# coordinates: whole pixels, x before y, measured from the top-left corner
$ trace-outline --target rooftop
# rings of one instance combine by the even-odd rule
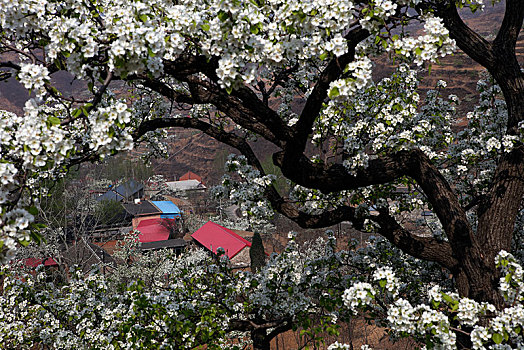
[[[170,187],[171,189],[176,190],[189,190],[202,189],[206,189],[206,185],[205,187],[200,181],[194,179],[190,179],[188,180],[178,181],[166,182],[166,185]]]
[[[229,229],[210,221],[209,221],[191,235],[192,238],[208,249],[215,253],[219,247],[223,248],[227,256],[231,259],[243,249],[247,246],[251,248],[251,243]]]
[[[151,201],[153,205],[157,207],[160,211],[161,213],[166,214],[180,214],[181,212],[177,205],[176,205],[171,201]]]
[[[146,200],[144,200],[137,203],[127,203],[123,204],[124,207],[126,211],[130,214],[134,216],[148,215],[161,214],[162,211],[156,206],[151,202]]]
[[[158,218],[143,220],[138,224],[137,229],[140,233],[138,237],[140,242],[151,242],[167,240],[169,237],[170,232],[167,226],[162,224],[162,220],[170,220],[172,219]]]

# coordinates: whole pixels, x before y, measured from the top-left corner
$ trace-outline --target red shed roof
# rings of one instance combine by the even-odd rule
[[[202,177],[190,171],[189,171],[183,175],[179,178],[179,181],[194,179],[197,180],[202,183]]]
[[[44,259],[30,258],[26,258],[28,259],[24,259],[24,264],[27,266],[35,268],[40,265],[43,264],[45,265],[43,266],[55,266],[59,264],[54,260],[55,259],[49,258],[44,261]]]
[[[169,238],[169,229],[160,223],[165,220],[171,220],[167,219],[153,218],[155,219],[142,220],[136,228],[140,231],[139,238],[139,242],[152,242],[166,240]]]
[[[224,248],[226,255],[230,258],[232,258],[246,246],[251,247],[251,243],[229,229],[210,221],[209,221],[192,234],[192,238],[214,253],[216,253],[217,248],[220,247]]]

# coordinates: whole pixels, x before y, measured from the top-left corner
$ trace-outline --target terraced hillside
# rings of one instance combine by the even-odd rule
[[[175,135],[169,143],[169,158],[165,159],[157,159],[153,161],[153,168],[155,173],[162,174],[168,179],[172,180],[176,180],[188,171],[192,171],[200,175],[206,185],[215,185],[223,174],[223,165],[227,156],[231,151],[225,146],[208,136],[199,131],[176,128],[170,132]]]

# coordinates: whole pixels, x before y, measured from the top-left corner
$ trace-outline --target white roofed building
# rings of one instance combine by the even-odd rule
[[[170,189],[174,191],[187,192],[204,192],[207,190],[206,186],[199,181],[200,180],[192,179],[187,179],[189,180],[174,181],[170,182],[166,182],[166,184]]]

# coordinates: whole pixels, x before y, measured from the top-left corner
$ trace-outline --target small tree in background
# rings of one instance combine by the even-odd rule
[[[252,241],[252,246],[251,244],[249,255],[250,253],[251,269],[253,273],[258,272],[265,264],[266,257],[265,255],[265,251],[261,237],[259,233],[255,231]]]

